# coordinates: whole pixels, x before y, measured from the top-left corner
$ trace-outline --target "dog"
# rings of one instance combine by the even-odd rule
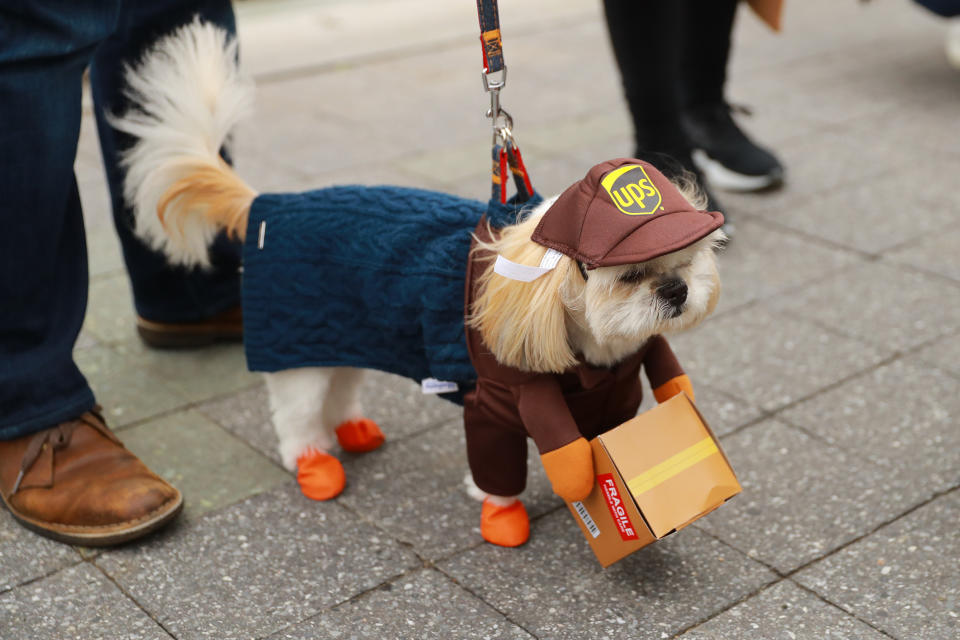
[[[529,537],[529,520],[519,496],[525,485],[527,436],[535,441],[555,492],[566,500],[583,500],[595,483],[588,439],[634,416],[640,403],[640,370],[645,368],[658,400],[693,389],[662,335],[690,329],[714,311],[720,288],[714,250],[723,239],[722,214],[702,211],[705,201],[689,183],[672,184],[651,165],[627,158],[600,164],[562,194],[496,218],[485,204],[432,192],[386,187],[334,187],[301,194],[257,194],[219,155],[236,124],[249,113],[254,87],[238,70],[236,42],[216,27],[196,21],[160,40],[126,76],[132,109],[111,119],[114,127],[136,139],[124,155],[126,199],[133,204],[136,233],[175,264],[198,269],[209,265],[208,246],[220,232],[244,242],[244,330],[249,368],[264,371],[283,465],[296,473],[304,495],[322,501],[339,495],[346,481],[342,465],[333,454],[336,440],[345,451],[371,451],[385,441],[379,426],[364,417],[358,392],[364,368],[382,369],[420,380],[464,407],[471,495],[482,498],[481,534],[494,545],[517,546]]]

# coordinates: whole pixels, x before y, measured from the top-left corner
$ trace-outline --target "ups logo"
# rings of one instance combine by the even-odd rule
[[[608,193],[616,207],[623,213],[629,215],[647,215],[656,212],[661,203],[662,198],[660,193],[653,184],[643,167],[639,165],[625,165],[609,173],[602,179],[601,184]]]

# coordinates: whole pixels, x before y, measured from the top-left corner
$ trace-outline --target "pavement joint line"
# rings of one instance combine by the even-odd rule
[[[951,277],[935,271],[909,263],[896,261],[885,255],[881,257],[882,263],[891,266],[903,268],[910,271],[930,277],[949,285],[956,287],[960,286],[960,281]]]
[[[783,577],[792,579],[797,574],[813,565],[833,556],[851,546],[872,535],[881,529],[894,523],[936,500],[960,489],[960,482],[950,487],[939,491],[935,491],[927,498],[908,508],[899,514],[880,523],[868,531],[829,551],[823,555],[809,561],[785,573],[773,568],[771,568]]]
[[[539,640],[538,636],[525,626],[515,620],[506,612],[488,601],[479,594],[469,587],[459,582],[456,578],[445,571],[441,567],[437,567],[436,570],[457,586],[465,591],[472,596],[485,604],[500,615],[511,624],[519,628],[526,633],[532,638]]]
[[[198,400],[190,402],[146,416],[116,428],[110,428],[116,433],[126,430],[130,428],[140,426],[148,422],[168,417],[174,414],[190,410],[197,410],[202,414],[199,410],[200,406],[214,401],[223,400],[239,394],[253,389],[261,383],[258,381],[247,386]],[[113,345],[107,344],[108,347],[113,348]]]
[[[86,560],[82,556],[79,560],[50,570],[40,575],[32,577],[19,583],[14,584],[4,589],[0,590],[0,596],[14,591],[53,576],[60,572],[83,564]]]
[[[177,638],[156,616],[147,609],[112,576],[95,562],[96,558],[90,558],[87,562],[95,568],[125,596],[129,600],[160,627],[167,635],[176,640]]]
[[[869,373],[883,366],[885,366],[897,360],[902,356],[902,352],[894,352],[894,353],[861,370],[856,371],[810,393],[770,410],[771,414],[770,416],[779,419],[779,414],[832,389],[841,386],[858,377]]]
[[[796,236],[819,247],[854,255],[868,262],[877,261],[880,255],[837,242],[816,234],[789,226],[777,220],[771,219],[757,212],[748,213],[755,223],[766,228],[783,234]],[[820,199],[816,196],[811,197],[815,199]],[[805,201],[810,202],[810,198]]]
[[[756,590],[744,596],[699,620],[685,627],[670,637],[670,640],[679,638],[690,631],[707,623],[717,617],[757,596],[776,585],[782,583],[785,579],[780,576],[775,579],[762,585]]]
[[[785,286],[765,296],[760,296],[715,312],[708,317],[712,318],[725,317],[726,315],[743,311],[750,307],[766,305],[768,303],[775,302],[777,298],[782,298],[787,295],[797,293],[820,284],[863,266],[863,263],[855,263],[842,266],[836,271],[824,274],[811,280]],[[772,312],[777,312],[777,307],[765,307]],[[807,321],[809,319],[797,315],[795,319]],[[831,329],[835,334],[837,329]],[[721,287],[723,278],[721,273]],[[722,271],[722,263],[719,271]],[[864,342],[861,338],[858,342]],[[844,333],[843,337],[847,337]]]
[[[252,76],[257,83],[266,85],[291,80],[300,79],[346,69],[399,61],[430,53],[440,53],[462,47],[473,47],[475,38],[468,37],[464,35],[446,37],[428,43],[405,46],[369,53],[362,53],[333,60],[273,71],[266,71]],[[599,22],[595,11],[586,11],[546,22],[531,22],[511,28],[510,39],[539,35],[555,30]],[[479,65],[475,71],[481,72]]]
[[[897,638],[886,631],[882,628],[877,626],[868,620],[858,615],[852,611],[847,610],[841,606],[812,589],[790,578],[785,578],[789,582],[830,606],[835,608],[847,616],[852,617],[876,631],[882,635],[893,640],[898,640]]]
[[[839,608],[845,613],[875,628],[874,626],[856,615],[841,608],[815,591],[800,584],[793,579],[795,575],[803,570],[832,556],[852,545],[872,535],[878,531],[930,503],[938,498],[960,489],[960,483],[947,489],[937,492],[928,498],[912,506],[900,514],[879,524],[869,531],[811,560],[788,572],[784,572],[761,558],[752,556],[717,535],[694,524],[697,530],[718,541],[755,562],[760,564],[779,577],[775,580],[762,586],[757,590],[734,603],[714,613],[707,618],[675,634],[672,638],[676,638],[690,630],[718,616],[737,605],[748,600],[775,585],[787,580],[810,592],[825,602]],[[883,634],[892,637],[884,631]]]

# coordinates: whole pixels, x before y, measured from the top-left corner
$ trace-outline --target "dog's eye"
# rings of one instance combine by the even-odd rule
[[[645,278],[646,274],[644,268],[635,268],[620,276],[619,280],[626,283],[635,284],[640,283]]]

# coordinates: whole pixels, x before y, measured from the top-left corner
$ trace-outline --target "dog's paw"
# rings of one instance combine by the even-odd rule
[[[342,422],[335,430],[337,439],[341,447],[346,451],[354,453],[362,453],[371,451],[380,447],[385,441],[384,435],[376,423],[366,418]]]
[[[338,459],[327,453],[311,449],[300,456],[297,460],[297,480],[304,495],[309,498],[320,501],[332,499],[339,495],[344,489],[346,482],[345,472],[341,463]]]

